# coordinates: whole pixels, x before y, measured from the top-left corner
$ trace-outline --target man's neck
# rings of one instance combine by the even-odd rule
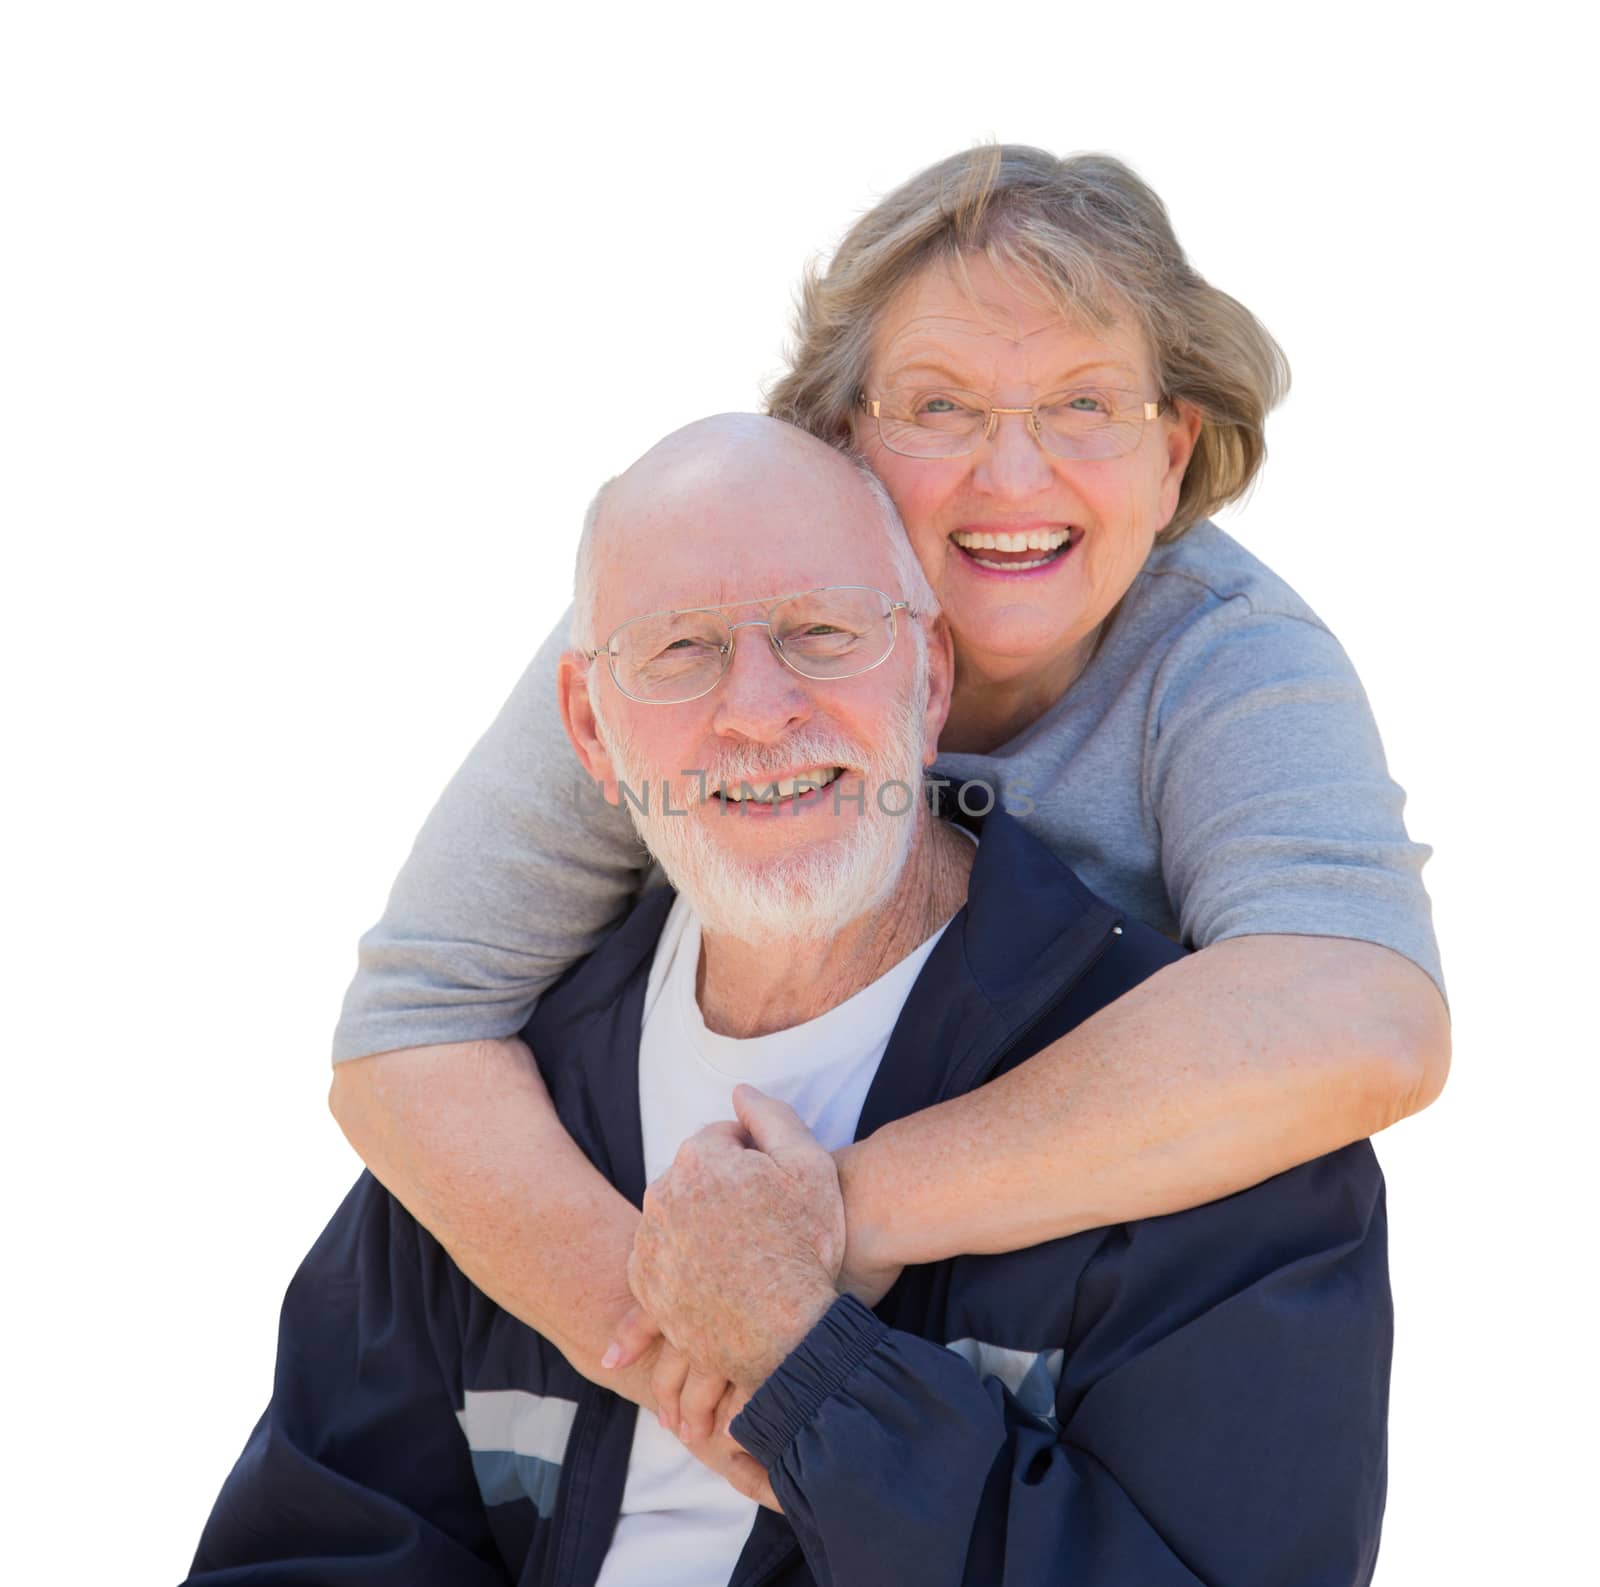
[[[754,946],[725,935],[703,934],[696,996],[707,1027],[716,1034],[739,1038],[760,1036],[802,1024],[843,1003],[884,974],[937,931],[964,903],[975,847],[967,836],[924,813],[910,854],[893,891],[885,901],[826,941]]]

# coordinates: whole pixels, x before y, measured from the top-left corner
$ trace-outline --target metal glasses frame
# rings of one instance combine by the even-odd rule
[[[613,683],[624,696],[641,704],[683,704],[703,697],[717,688],[731,666],[739,628],[765,626],[769,647],[784,666],[810,681],[830,681],[863,675],[882,665],[894,651],[898,636],[897,612],[904,611],[913,618],[918,615],[907,601],[894,599],[876,586],[854,585],[819,586],[786,594],[686,608],[666,608],[632,617],[612,631],[602,646],[581,651],[591,662],[604,654]],[[631,693],[618,676],[613,642],[624,627],[653,618],[707,612],[719,614],[752,605],[765,608],[768,617],[732,623],[723,618],[729,632],[728,642],[721,647],[722,665],[715,678],[703,689],[678,699],[660,701]],[[772,632],[770,610],[786,601],[835,590],[863,590],[879,595],[888,605],[882,617],[889,622],[890,638],[882,657],[853,673],[810,674],[785,652],[781,640]]]
[[[982,432],[970,445],[960,452],[918,453],[902,452],[895,448],[884,433],[881,407],[882,399],[872,399],[863,389],[857,401],[878,423],[879,436],[885,447],[899,455],[918,460],[937,461],[969,455],[994,436],[998,415],[1027,415],[1029,420],[1028,429],[1038,445],[1053,456],[1064,456],[1044,446],[1042,425],[1038,416],[1039,403],[1022,407],[993,405],[985,399],[985,420]],[[1165,405],[1164,400],[1142,400],[1141,421],[1148,422],[1157,418]],[[982,393],[968,391],[964,388],[947,388],[953,394],[982,397]],[[1050,392],[1040,401],[1067,394],[1076,388],[1066,388],[1060,392]],[[931,391],[938,391],[945,388],[926,388]],[[1115,410],[1119,413],[1134,410]]]

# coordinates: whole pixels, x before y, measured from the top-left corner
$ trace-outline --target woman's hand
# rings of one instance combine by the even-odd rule
[[[650,1382],[660,1425],[692,1449],[710,1439],[716,1424],[718,1410],[733,1387],[726,1379],[699,1369],[666,1339],[662,1338]]]
[[[746,1497],[782,1515],[782,1507],[761,1462],[744,1449],[727,1429],[748,1398],[723,1377],[699,1371],[685,1354],[671,1345],[638,1304],[621,1321],[602,1364],[615,1373],[627,1373],[638,1365],[647,1375],[657,1420],[702,1464]]]
[[[742,1495],[779,1514],[783,1513],[765,1468],[734,1439],[729,1430],[732,1421],[742,1410],[749,1396],[730,1385],[715,1412],[713,1434],[708,1440],[688,1443],[689,1449],[703,1464],[723,1477]]]

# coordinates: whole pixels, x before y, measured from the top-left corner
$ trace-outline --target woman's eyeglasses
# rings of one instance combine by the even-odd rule
[[[1137,448],[1145,424],[1160,414],[1163,404],[1125,390],[1082,387],[1049,394],[1028,407],[995,406],[984,395],[960,389],[896,389],[873,399],[862,393],[860,404],[876,420],[883,446],[902,456],[935,459],[969,455],[993,435],[999,416],[1024,415],[1030,431],[1046,452],[1071,460],[1105,459],[1126,455]]]

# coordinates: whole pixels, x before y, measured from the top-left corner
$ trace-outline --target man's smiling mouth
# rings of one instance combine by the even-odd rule
[[[748,778],[736,783],[723,784],[714,790],[713,797],[719,798],[726,804],[751,804],[771,806],[781,801],[818,793],[842,775],[844,768],[838,766],[818,767],[780,778]]]

